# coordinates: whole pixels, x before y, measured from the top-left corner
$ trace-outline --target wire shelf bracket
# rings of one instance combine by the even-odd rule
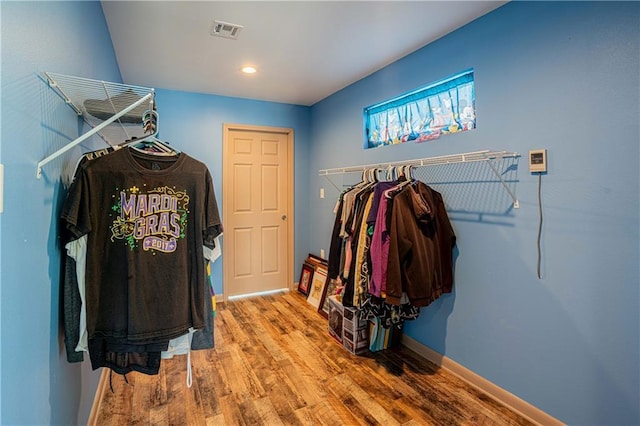
[[[467,163],[474,162],[486,162],[500,182],[513,201],[513,208],[519,208],[519,202],[515,194],[509,187],[495,166],[493,162],[506,158],[516,158],[520,156],[517,152],[481,150],[483,151],[478,151],[440,156],[373,164],[324,169],[319,170],[319,175],[324,177],[339,191],[341,191],[329,177],[331,175],[362,172],[368,169],[384,169],[389,167],[406,166],[422,167],[449,164]]]
[[[132,134],[144,135],[143,131],[142,120],[143,111],[153,108],[155,92],[153,88],[129,85],[47,72],[43,72],[49,87],[53,90],[92,128],[42,160],[37,163],[36,177],[40,179],[42,175],[42,168],[48,163],[97,133],[108,144],[116,143],[120,143],[127,139],[131,138]],[[108,136],[117,132],[117,136]]]

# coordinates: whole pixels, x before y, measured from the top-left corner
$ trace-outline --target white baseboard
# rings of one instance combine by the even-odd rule
[[[401,344],[419,355],[451,373],[475,388],[483,392],[498,402],[532,422],[536,424],[547,426],[564,425],[562,422],[509,392],[445,356],[409,337],[402,334]]]
[[[94,399],[87,423],[88,426],[97,426],[97,419],[101,404],[103,400],[108,384],[109,368],[102,368],[101,374]]]
[[[252,297],[269,294],[276,293],[283,291],[297,291],[298,285],[297,281],[289,288],[284,288],[270,291],[239,296],[231,296],[227,299],[223,293],[216,294],[217,303],[223,303],[227,301],[244,297]]]
[[[287,288],[281,288],[279,289],[271,290],[253,293],[245,294],[240,295],[230,296],[225,299],[228,301],[237,300],[245,298],[249,298],[269,295],[276,294],[283,292],[288,292],[291,290]]]

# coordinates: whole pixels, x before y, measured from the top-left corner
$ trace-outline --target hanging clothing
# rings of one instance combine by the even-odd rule
[[[343,198],[343,194],[341,194],[338,200],[338,202],[334,211],[335,216],[333,229],[332,232],[328,260],[328,278],[331,280],[336,280],[340,279],[341,272],[340,263],[343,241],[340,237],[340,232],[342,224]]]
[[[91,354],[92,340],[99,358],[91,357],[94,369],[113,361],[109,352],[116,348],[119,353],[130,347],[135,354],[146,345],[152,346],[152,354],[169,340],[187,333],[189,328],[200,329],[205,326],[205,303],[209,296],[204,290],[206,274],[203,245],[213,248],[213,240],[222,230],[210,174],[204,164],[184,154],[167,157],[142,153],[127,147],[82,165],[63,208],[63,217],[73,238],[88,235],[86,274],[87,329]]]
[[[366,197],[366,202],[362,210],[362,214],[358,221],[358,227],[356,252],[353,279],[354,294],[353,295],[353,305],[358,306],[362,297],[366,296],[367,290],[369,287],[369,276],[367,259],[367,255],[370,245],[370,236],[368,233],[368,226],[366,219],[370,211],[373,195],[372,191],[369,191]]]
[[[360,228],[365,214],[365,210],[369,204],[368,201],[373,190],[372,186],[366,186],[361,188],[355,193],[353,206],[347,222],[347,236],[345,246],[347,254],[343,271],[344,287],[342,302],[344,306],[357,306],[357,298],[355,298],[355,287],[359,279],[360,271],[356,268],[359,265],[357,252],[360,244]]]
[[[388,261],[388,250],[389,234],[386,222],[386,214],[388,206],[388,199],[385,195],[388,191],[397,186],[399,182],[385,182],[377,185],[373,198],[378,202],[372,207],[368,221],[373,224],[373,231],[370,251],[371,255],[371,277],[369,291],[373,295],[381,298],[386,288],[386,273]],[[375,212],[375,216],[370,215]]]
[[[84,277],[86,258],[86,245],[87,235],[65,244],[67,255],[65,260],[63,305],[64,309],[64,330],[67,361],[71,363],[84,361],[83,353],[88,351],[88,340],[86,322],[85,281]],[[204,287],[206,320],[204,328],[193,332],[193,337],[189,339],[191,350],[211,349],[215,346],[213,330],[213,318],[216,312],[215,294],[211,277],[211,263],[216,261],[221,255],[220,235],[214,239],[215,246],[213,250],[203,245],[203,250],[207,264],[207,279]],[[182,346],[185,336],[179,336],[180,342],[169,341],[169,348]],[[162,352],[162,359],[167,358]]]
[[[387,272],[386,299],[389,304],[400,305],[403,292],[407,294],[410,302],[417,307],[427,306],[444,293],[451,293],[453,284],[453,250],[456,238],[447,214],[441,194],[419,181],[415,181],[405,187],[393,197],[391,213],[389,252],[389,260]]]
[[[329,260],[330,278],[340,279],[344,285],[342,305],[357,307],[359,318],[374,321],[381,327],[401,330],[405,321],[416,319],[419,315],[420,307],[426,306],[445,293],[451,292],[453,283],[453,259],[452,251],[455,244],[455,235],[440,194],[422,182],[406,179],[403,175],[399,180],[390,182],[363,182],[341,193],[334,211],[336,215],[330,247]]]
[[[76,261],[70,256],[66,254],[65,259],[63,272],[64,276],[63,281],[63,317],[64,339],[67,361],[70,363],[82,362],[84,359],[84,352],[77,350],[81,332],[80,319],[83,305],[78,284]]]

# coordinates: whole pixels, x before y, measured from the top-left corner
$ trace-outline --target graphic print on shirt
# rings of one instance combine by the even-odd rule
[[[110,216],[116,216],[111,227],[111,241],[124,240],[131,251],[139,248],[141,243],[144,251],[172,253],[176,250],[179,239],[185,238],[186,232],[189,197],[185,191],[177,191],[173,188],[165,186],[154,188],[150,190],[141,189],[134,185],[130,188],[121,190],[112,196],[114,203]]]

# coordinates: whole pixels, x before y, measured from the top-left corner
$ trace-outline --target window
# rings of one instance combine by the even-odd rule
[[[475,105],[474,74],[472,69],[447,79],[418,89],[394,99],[368,107],[364,109],[365,131],[365,148],[370,148],[402,143],[410,141],[420,142],[434,139],[443,134],[454,133],[472,129],[476,127]]]

